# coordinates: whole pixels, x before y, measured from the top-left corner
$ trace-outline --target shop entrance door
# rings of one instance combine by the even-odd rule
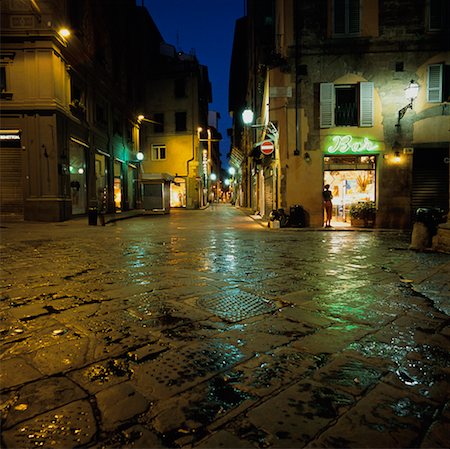
[[[332,226],[350,226],[349,208],[354,203],[371,201],[375,202],[376,194],[375,188],[376,184],[376,156],[326,156],[324,159],[324,185],[329,184],[333,197],[333,213]]]

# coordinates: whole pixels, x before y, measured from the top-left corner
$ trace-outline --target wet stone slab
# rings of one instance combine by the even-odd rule
[[[355,403],[355,399],[351,395],[314,382],[310,382],[305,380],[290,387],[266,401],[261,405],[249,411],[247,415],[248,419],[256,428],[261,429],[268,435],[265,440],[265,444],[270,447],[304,447],[320,430],[324,428],[346,411]]]
[[[41,447],[58,449],[63,448],[82,447],[87,445],[94,437],[96,433],[96,424],[93,412],[90,403],[86,400],[79,400],[71,403],[63,407],[47,412],[27,421],[23,422],[8,430],[1,434],[8,448],[28,448]]]
[[[216,339],[212,339],[202,343],[195,343],[188,346],[180,347],[175,351],[164,352],[156,359],[134,366],[134,374],[131,381],[142,394],[158,399],[164,399],[192,387],[219,372],[226,370],[243,359],[244,355],[238,347]]]
[[[413,394],[407,395],[402,391],[386,384],[379,384],[372,390],[334,424],[307,446],[318,448],[329,447],[346,447],[401,448],[417,447],[423,435],[430,424],[436,411],[435,404],[422,397]]]
[[[7,412],[3,419],[2,428],[7,429],[20,422],[28,420],[33,417],[53,409],[55,409],[74,401],[84,398],[86,394],[82,389],[68,379],[61,377],[55,377],[42,380],[28,384],[17,390],[10,392],[7,397],[9,402]]]

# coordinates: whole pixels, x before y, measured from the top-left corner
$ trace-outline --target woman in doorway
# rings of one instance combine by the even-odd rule
[[[325,227],[331,227],[332,209],[332,198],[333,198],[332,194],[330,190],[330,185],[326,184],[322,193],[323,198],[323,202],[326,216],[325,219]]]

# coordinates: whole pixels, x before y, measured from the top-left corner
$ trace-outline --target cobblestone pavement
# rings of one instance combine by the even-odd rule
[[[171,215],[139,217],[102,226],[87,226],[87,219],[58,223],[4,223],[1,230],[2,283],[0,309],[0,372],[2,427],[2,448],[151,448],[174,447],[225,448],[378,447],[382,448],[449,447],[450,312],[449,289],[450,255],[408,251],[409,235],[398,232],[343,232],[303,230],[268,230],[231,205],[216,205],[202,211],[172,211]]]

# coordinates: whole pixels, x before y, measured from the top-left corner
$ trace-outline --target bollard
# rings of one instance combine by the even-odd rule
[[[88,212],[88,224],[91,225],[97,225],[97,220],[98,214],[97,207],[89,207]]]

